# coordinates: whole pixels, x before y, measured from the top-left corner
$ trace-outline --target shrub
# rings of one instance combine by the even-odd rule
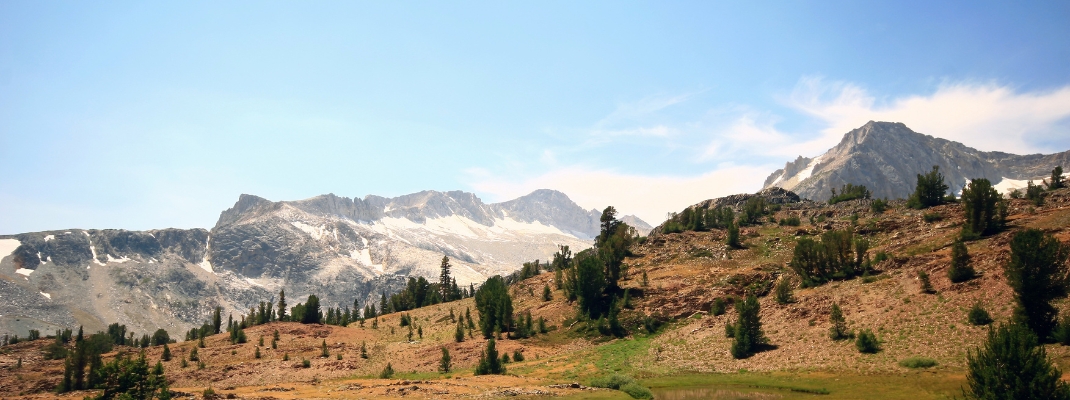
[[[725,325],[725,333],[726,337],[730,338],[734,338],[735,336],[735,325],[728,321]]]
[[[1070,315],[1064,315],[1056,326],[1052,334],[1053,340],[1054,338],[1056,342],[1065,346],[1070,345]]]
[[[924,213],[923,216],[923,220],[928,223],[932,223],[933,222],[942,220],[943,218],[942,214],[936,212],[932,212],[930,213]]]
[[[964,391],[967,398],[974,399],[1070,399],[1070,387],[1060,380],[1062,374],[1047,356],[1043,346],[1039,345],[1037,338],[1029,328],[1019,324],[1010,324],[989,330],[985,343],[980,348],[967,352],[967,387]]]
[[[881,350],[879,341],[874,333],[868,329],[864,329],[859,333],[855,343],[857,349],[862,353],[867,353],[871,354],[879,352]]]
[[[513,355],[513,359],[515,362],[519,362],[524,361],[524,357],[522,353],[522,352],[518,349],[514,351]]]
[[[888,204],[887,200],[881,199],[875,199],[870,203],[871,211],[875,214],[881,214],[885,212],[888,208]]]
[[[936,361],[932,359],[924,357],[910,357],[899,362],[899,365],[903,367],[915,369],[920,368],[929,368],[937,365]]]
[[[779,223],[780,226],[789,226],[796,227],[801,225],[801,221],[799,217],[795,216],[791,216],[780,220]]]
[[[635,382],[632,382],[622,386],[619,390],[624,392],[630,396],[635,399],[654,399],[652,392],[647,388]]]
[[[310,360],[306,359],[302,359],[302,367],[305,368],[310,368],[311,364]]]
[[[987,325],[993,322],[993,321],[989,313],[988,313],[979,302],[974,304],[968,313],[968,322],[972,325],[978,326]]]
[[[713,302],[710,309],[710,313],[715,316],[723,315],[726,311],[726,301],[722,298],[716,298]]]

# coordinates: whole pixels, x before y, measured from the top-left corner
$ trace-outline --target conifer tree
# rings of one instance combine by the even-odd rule
[[[439,371],[444,374],[450,372],[451,368],[451,358],[448,350],[445,346],[441,348],[442,355],[440,359],[439,367]]]
[[[949,188],[946,184],[943,176],[939,171],[939,167],[934,165],[932,169],[929,173],[917,175],[917,182],[915,192],[909,197],[907,205],[912,208],[922,209],[942,204],[945,196]]]
[[[841,309],[838,304],[834,303],[830,315],[830,321],[831,325],[830,330],[830,338],[833,340],[842,340],[850,338],[850,333],[848,332],[845,319]]]
[[[1045,181],[1048,190],[1053,190],[1065,187],[1063,175],[1063,170],[1061,166],[1056,166],[1052,171],[1051,176],[1049,180]]]
[[[287,321],[287,317],[286,312],[287,308],[287,304],[285,300],[285,294],[284,289],[280,289],[279,296],[277,314],[278,312],[278,321]]]
[[[222,325],[221,314],[221,307],[217,306],[215,309],[213,316],[213,322],[214,334],[218,334],[222,332],[221,329]]]
[[[439,288],[441,292],[441,299],[444,301],[448,301],[453,298],[451,280],[451,267],[449,258],[445,255],[442,259],[440,267]]]
[[[162,361],[170,361],[172,356],[171,352],[168,345],[165,342],[163,352],[161,357]]]
[[[1055,325],[1056,308],[1051,304],[1055,299],[1067,296],[1070,279],[1066,263],[1070,250],[1051,235],[1036,229],[1026,229],[1015,234],[1010,243],[1011,257],[1003,269],[1010,287],[1015,291],[1017,305],[1014,310],[1014,320],[1025,325],[1040,338],[1047,339]]]
[[[360,351],[360,357],[364,359],[368,359],[368,356],[366,348],[366,343],[362,341],[362,343]]]
[[[1001,201],[1002,197],[986,178],[972,179],[962,192],[962,202],[966,220],[963,226],[963,237],[980,236],[989,235],[997,232],[1003,228],[1005,216],[1005,204]]]
[[[1049,358],[1030,328],[1017,324],[1010,324],[989,330],[986,341],[980,348],[970,351],[967,355],[967,387],[963,390],[966,397],[970,399],[1044,399],[1063,400],[1070,399],[1070,387],[1060,379],[1062,374]]]
[[[475,375],[504,374],[506,370],[505,366],[501,364],[501,360],[495,347],[495,338],[490,338],[487,342],[486,347],[481,354],[480,358],[475,370]]]
[[[734,358],[746,358],[753,354],[761,344],[765,344],[767,340],[761,328],[760,316],[759,315],[760,307],[756,297],[751,293],[745,300],[736,303],[736,309],[738,316],[737,322],[734,328],[734,339],[731,351]]]
[[[960,240],[954,243],[952,247],[951,261],[951,265],[948,271],[948,276],[951,282],[956,283],[967,281],[975,277],[975,271],[970,264],[970,257],[965,243]]]

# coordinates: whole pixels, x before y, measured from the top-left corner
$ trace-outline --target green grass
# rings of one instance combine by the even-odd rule
[[[899,362],[899,365],[907,368],[911,368],[915,369],[920,368],[929,368],[937,365],[936,361],[932,359],[924,357],[910,357]]]
[[[743,392],[774,393],[785,399],[902,399],[906,400],[945,399],[961,394],[960,387],[965,384],[964,373],[953,373],[911,372],[899,374],[861,375],[845,373],[755,373],[746,372],[735,374],[694,374],[658,377],[640,380],[643,384],[651,388],[657,397],[659,390],[678,388],[714,388]]]

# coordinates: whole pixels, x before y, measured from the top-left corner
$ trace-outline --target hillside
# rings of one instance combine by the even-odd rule
[[[181,368],[178,359],[197,344],[188,341],[171,346],[176,360],[164,364],[174,390],[199,395],[207,386],[237,398],[481,398],[561,396],[580,398],[623,398],[620,392],[560,386],[577,382],[587,386],[591,379],[615,371],[635,376],[657,389],[658,382],[720,382],[743,398],[792,398],[811,395],[798,391],[828,389],[827,399],[862,398],[879,390],[884,398],[927,399],[957,394],[963,378],[965,351],[980,344],[987,328],[966,323],[966,310],[980,301],[998,322],[1007,320],[1012,306],[1011,292],[1002,273],[1012,232],[1026,227],[1043,229],[1064,242],[1070,242],[1070,189],[1049,192],[1041,208],[1022,200],[1011,200],[1009,230],[968,244],[979,278],[953,285],[946,276],[952,242],[962,222],[961,204],[949,204],[922,211],[907,209],[898,201],[882,214],[872,213],[867,200],[855,200],[830,206],[807,201],[784,202],[773,217],[799,216],[803,224],[797,228],[769,223],[743,228],[743,250],[726,247],[722,230],[652,235],[633,248],[623,286],[631,293],[633,308],[621,314],[630,336],[617,340],[575,332],[575,308],[556,290],[551,301],[541,300],[542,286],[553,285],[553,273],[543,273],[511,286],[515,310],[546,318],[552,331],[529,339],[499,341],[499,351],[522,350],[527,360],[509,364],[507,376],[473,376],[472,369],[485,342],[478,337],[454,343],[450,309],[459,314],[474,304],[471,298],[410,311],[425,337],[409,341],[396,313],[380,317],[378,328],[271,323],[246,329],[250,343],[231,346],[225,334],[210,337],[201,353],[206,369]],[[851,227],[873,243],[869,254],[886,253],[890,258],[875,265],[878,272],[870,277],[831,282],[814,288],[797,289],[798,279],[785,267],[798,238]],[[795,303],[779,305],[770,294],[760,298],[761,320],[772,347],[740,361],[731,357],[723,326],[736,317],[733,310],[719,316],[707,314],[715,298],[742,294],[746,288],[770,289],[778,279],[793,279]],[[0,397],[49,398],[61,375],[62,361],[44,361],[39,350],[47,340],[5,346],[0,354]],[[828,315],[832,302],[840,303],[851,330],[872,329],[882,342],[883,351],[873,355],[859,353],[851,341],[835,342],[828,338]],[[938,366],[920,372],[899,366],[898,362],[913,355],[936,359]],[[258,337],[269,337],[274,330],[281,332],[278,350],[263,349],[263,359],[253,358]],[[456,370],[446,376],[435,372],[443,345],[450,350]],[[1049,344],[1048,353],[1066,371],[1070,364],[1070,348]],[[653,335],[644,333],[638,320],[649,315],[667,323]],[[916,277],[920,269],[930,274],[935,294],[922,293]],[[394,379],[374,379],[388,361],[398,372]],[[329,345],[330,358],[318,358],[323,340]],[[360,343],[367,343],[369,360],[358,358]],[[753,390],[770,392],[772,397],[745,397]],[[939,213],[941,220],[925,222],[923,213]],[[149,348],[148,359],[158,360],[161,348]],[[311,368],[300,368],[301,359],[310,359]],[[66,398],[80,398],[87,393],[74,393]],[[13,368],[20,356],[24,367]]]
[[[1070,151],[1045,155],[1040,154],[1018,155],[995,151],[984,152],[960,143],[915,132],[902,123],[871,121],[861,127],[846,133],[837,145],[823,154],[812,158],[801,156],[775,171],[765,180],[763,188],[778,187],[792,191],[807,199],[822,201],[830,199],[832,189],[839,189],[845,184],[864,185],[873,192],[873,197],[891,199],[906,198],[913,192],[917,174],[928,172],[934,165],[939,167],[953,192],[961,191],[967,180],[980,177],[987,178],[1001,191],[1025,187],[1029,179],[1037,182],[1049,176],[1053,166],[1070,165]]]

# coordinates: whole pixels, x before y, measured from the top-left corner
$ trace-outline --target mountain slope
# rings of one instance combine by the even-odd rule
[[[207,311],[220,305],[226,313],[242,313],[285,288],[292,304],[315,292],[325,306],[351,305],[354,298],[362,304],[398,290],[409,276],[423,276],[436,283],[443,254],[452,259],[453,275],[460,285],[478,284],[491,275],[511,273],[528,260],[548,259],[559,245],[567,245],[576,251],[590,246],[599,229],[599,210],[583,210],[560,191],[540,190],[511,201],[486,205],[472,193],[426,191],[393,198],[370,196],[355,200],[328,194],[303,200],[274,202],[252,195],[241,195],[234,206],[222,212],[213,229],[129,231],[76,229],[0,236],[0,332],[24,335],[30,328],[48,332],[81,324],[93,332],[112,322],[124,323],[134,332],[150,332],[162,327],[177,335],[208,318]]]
[[[817,201],[824,201],[831,197],[831,189],[837,189],[847,183],[864,185],[871,190],[875,198],[906,198],[913,192],[917,174],[928,172],[934,165],[939,167],[954,192],[961,191],[967,181],[974,178],[987,178],[1001,190],[1024,187],[1026,180],[1047,177],[1055,166],[1070,166],[1070,151],[1047,155],[1017,155],[1000,152],[982,152],[959,143],[914,132],[901,123],[871,122],[846,134],[838,145],[821,155],[813,158],[800,157],[774,172],[765,180],[763,188],[778,187],[793,191],[805,198]]]

